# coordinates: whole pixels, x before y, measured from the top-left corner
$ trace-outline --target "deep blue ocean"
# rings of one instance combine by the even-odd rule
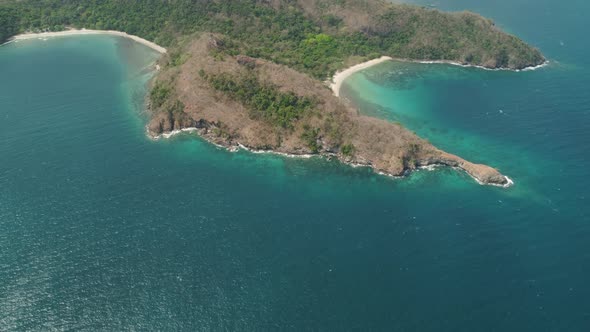
[[[465,174],[449,169],[416,172],[406,179],[392,179],[322,159],[304,160],[221,150],[189,134],[155,142],[145,136],[144,96],[157,54],[137,43],[111,36],[84,36],[15,42],[0,48],[0,331],[120,331],[124,330],[209,331],[590,331],[590,67],[587,13],[590,3],[576,0],[563,3],[547,0],[431,0],[417,2],[446,10],[474,10],[495,20],[498,25],[541,49],[551,62],[545,69],[516,73],[449,66],[388,62],[351,76],[342,93],[364,113],[399,122],[441,148],[465,158],[497,167],[517,183],[509,189],[480,186]]]

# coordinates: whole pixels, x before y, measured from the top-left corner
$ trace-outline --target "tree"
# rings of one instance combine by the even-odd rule
[[[13,8],[7,7],[0,7],[0,44],[6,42],[7,40],[18,32],[18,27],[19,23],[18,20],[18,16],[16,12]]]

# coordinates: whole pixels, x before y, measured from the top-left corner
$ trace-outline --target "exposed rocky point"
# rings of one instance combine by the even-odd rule
[[[509,179],[492,167],[472,163],[459,157],[440,150],[401,126],[381,119],[361,115],[342,100],[332,95],[331,91],[322,83],[290,68],[263,60],[244,56],[212,56],[211,46],[218,47],[224,43],[220,37],[203,36],[190,44],[186,51],[190,56],[186,62],[178,67],[168,67],[159,73],[156,81],[172,85],[174,103],[180,101],[184,107],[181,111],[166,111],[167,103],[153,110],[153,117],[147,128],[151,136],[186,128],[197,128],[200,135],[211,142],[232,149],[243,147],[254,150],[260,150],[297,155],[315,154],[338,159],[346,163],[371,167],[378,172],[394,176],[400,176],[420,167],[435,165],[442,165],[462,169],[481,183],[502,186],[511,185]],[[252,116],[247,106],[212,88],[207,78],[221,74],[238,76],[254,75],[257,79],[281,90],[318,101],[313,110],[305,114],[290,128],[284,128]],[[312,128],[317,135],[314,142],[303,139],[305,130]]]

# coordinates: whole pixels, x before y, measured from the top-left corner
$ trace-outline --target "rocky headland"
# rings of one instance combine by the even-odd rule
[[[153,117],[148,126],[149,135],[156,137],[175,131],[191,128],[208,141],[232,150],[242,148],[293,155],[315,155],[336,158],[345,163],[370,167],[380,173],[393,176],[401,176],[421,167],[442,165],[462,169],[482,184],[509,186],[511,181],[495,169],[486,165],[476,164],[440,150],[398,124],[360,114],[348,104],[334,95],[326,84],[285,66],[263,60],[240,55],[233,55],[223,52],[225,42],[222,36],[203,34],[187,45],[183,52],[185,59],[182,64],[175,66],[170,65],[170,56],[162,59],[162,69],[154,80],[150,100]],[[256,107],[256,103],[265,102],[264,97],[272,103],[283,103],[283,99],[291,102],[283,107],[266,107],[262,113]],[[267,113],[266,109],[275,110],[275,113]]]
[[[166,135],[181,130],[196,130],[208,141],[232,149],[241,148],[294,155],[316,155],[336,158],[346,163],[371,167],[381,173],[398,176],[420,167],[443,165],[462,169],[483,184],[507,186],[512,182],[492,167],[475,164],[441,150],[397,124],[362,115],[338,98],[339,85],[352,70],[338,71],[360,64],[359,69],[382,57],[424,62],[440,62],[494,69],[521,70],[542,65],[547,62],[539,50],[497,28],[493,21],[471,12],[447,13],[425,7],[393,3],[387,0],[229,0],[119,1],[45,0],[41,11],[37,0],[0,0],[0,43],[25,32],[38,32],[45,36],[98,33],[109,33],[132,38],[164,54],[157,67],[161,68],[150,89],[149,106],[152,117],[147,129],[152,136]],[[325,81],[337,73],[331,91]],[[39,34],[28,34],[18,38],[38,38]]]

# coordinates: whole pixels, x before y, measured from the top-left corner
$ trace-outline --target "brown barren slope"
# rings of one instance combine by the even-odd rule
[[[298,155],[317,153],[324,156],[337,158],[345,163],[371,166],[375,171],[398,177],[421,166],[444,165],[461,168],[481,183],[502,186],[509,185],[511,181],[490,166],[474,164],[440,150],[399,125],[383,120],[361,115],[337,97],[322,83],[292,69],[263,60],[237,56],[221,55],[217,52],[219,38],[205,33],[187,46],[188,61],[177,67],[167,66],[158,76],[155,83],[171,86],[170,95],[165,103],[156,107],[152,106],[153,117],[148,127],[150,135],[157,136],[163,133],[190,127],[198,128],[199,134],[210,142],[232,149],[242,146],[251,149]],[[254,76],[260,81],[276,87],[282,92],[293,92],[296,96],[306,97],[315,101],[314,108],[304,114],[289,128],[281,127],[253,116],[248,107],[225,94],[212,88],[207,78],[224,73],[233,77]],[[303,138],[305,132],[311,128],[317,133],[315,140],[316,151],[310,147],[309,141]],[[346,146],[354,148],[346,150]]]

